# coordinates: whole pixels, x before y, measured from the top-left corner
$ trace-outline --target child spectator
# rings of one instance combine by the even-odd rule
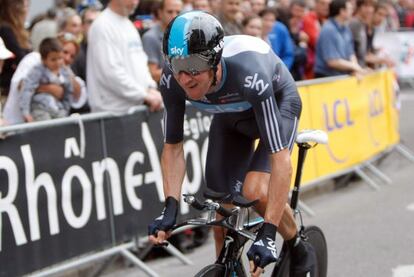
[[[37,121],[63,117],[67,116],[70,108],[69,96],[73,91],[73,86],[71,80],[71,74],[68,68],[64,67],[63,53],[63,49],[61,44],[57,38],[46,38],[41,43],[39,47],[42,63],[32,68],[24,80],[24,84],[20,100],[20,108],[24,117],[27,122]],[[39,86],[45,84],[54,84],[62,86],[64,91],[62,99],[60,99],[47,92],[42,92],[34,93]]]

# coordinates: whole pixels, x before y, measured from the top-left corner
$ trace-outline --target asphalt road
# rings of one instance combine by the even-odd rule
[[[380,190],[376,191],[363,181],[357,180],[340,187],[329,184],[304,196],[303,201],[317,214],[312,217],[308,216],[304,217],[306,224],[312,224],[320,226],[325,233],[328,243],[329,261],[328,276],[341,277],[355,277],[359,276],[378,277],[414,277],[414,164],[397,151],[392,151],[377,167],[392,180],[392,184],[388,185],[381,184]],[[146,263],[161,276],[192,276],[205,265],[214,261],[214,248],[212,238],[209,242],[187,256],[192,261],[193,265],[183,265],[177,258],[169,258],[161,259]],[[401,122],[401,137],[404,144],[414,151],[414,89],[403,90],[402,97]],[[127,268],[113,272],[104,274],[105,277],[126,276],[146,276],[138,268]]]

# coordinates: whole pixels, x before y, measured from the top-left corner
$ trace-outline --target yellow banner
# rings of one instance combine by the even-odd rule
[[[388,106],[387,104],[386,106],[389,119],[388,121],[389,135],[389,146],[397,144],[400,140],[399,127],[400,127],[399,122],[400,106],[401,104],[397,94],[398,90],[398,86],[395,75],[391,71],[383,72],[383,78],[387,80],[386,87],[387,85],[386,94]]]
[[[326,131],[329,137],[329,144],[320,146],[309,151],[304,170],[303,183],[325,176],[333,174],[352,167],[371,158],[399,140],[398,125],[398,111],[392,86],[393,78],[391,72],[376,72],[360,80],[352,77],[331,82],[303,86],[299,88],[302,99],[303,109],[299,130],[306,129],[320,129]],[[295,166],[297,157],[295,150],[292,157]]]
[[[310,129],[312,125],[311,118],[311,106],[309,102],[309,98],[310,94],[308,92],[308,87],[304,86],[305,87],[299,87],[299,92],[301,96],[302,104],[302,110],[301,117],[299,123],[298,130]],[[302,175],[302,182],[304,183],[308,182],[317,178],[316,164],[315,159],[316,161],[316,155],[314,151],[308,151]],[[298,149],[296,143],[292,153],[292,166],[294,170],[293,175],[291,176],[295,176],[298,156]],[[292,185],[293,187],[294,177],[292,179]]]

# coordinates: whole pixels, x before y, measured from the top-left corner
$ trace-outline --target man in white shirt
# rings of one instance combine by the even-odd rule
[[[150,111],[156,111],[161,109],[162,105],[162,99],[155,82],[152,78],[148,68],[147,61],[148,59],[143,49],[141,39],[138,32],[128,17],[136,9],[139,0],[110,0],[108,6],[93,23],[89,31],[88,38],[89,43],[87,53],[87,80],[89,95],[89,100],[92,112],[107,111],[118,113],[126,112],[130,108],[144,103],[149,106]]]

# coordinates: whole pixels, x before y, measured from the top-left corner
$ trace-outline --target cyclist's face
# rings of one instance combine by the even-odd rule
[[[210,88],[212,83],[213,75],[212,69],[211,70],[203,71],[196,75],[192,75],[186,72],[182,71],[178,74],[174,74],[175,79],[177,80],[179,84],[184,90],[186,94],[190,99],[195,100],[200,100],[206,95]]]

